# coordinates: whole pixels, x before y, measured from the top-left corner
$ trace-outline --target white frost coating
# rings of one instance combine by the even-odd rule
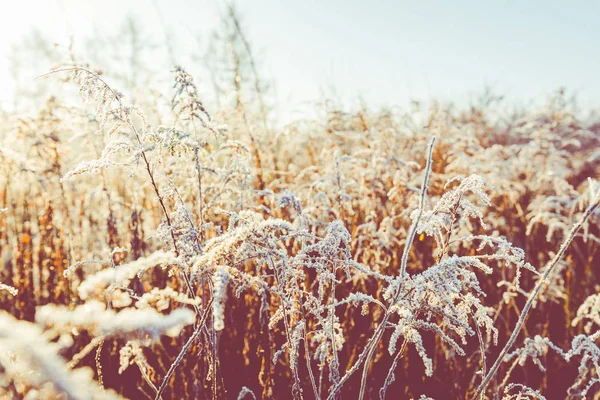
[[[135,261],[118,266],[115,268],[106,268],[93,275],[88,276],[78,287],[78,292],[81,299],[85,300],[97,294],[101,294],[112,284],[127,285],[131,279],[145,270],[160,265],[177,263],[177,259],[172,252],[157,251],[149,256],[141,258]]]
[[[0,291],[5,291],[9,292],[12,296],[16,296],[18,294],[18,290],[15,288],[11,286],[1,283],[0,284]]]
[[[571,325],[574,327],[582,321],[585,321],[584,329],[586,333],[590,333],[594,324],[600,326],[600,294],[593,294],[588,297],[578,309],[576,318],[574,318]]]
[[[12,379],[24,382],[31,386],[39,388],[47,382],[53,382],[57,393],[66,393],[69,399],[79,400],[92,399],[97,400],[124,399],[112,390],[104,389],[93,380],[93,371],[87,367],[73,370],[68,369],[65,362],[57,353],[59,349],[58,345],[47,342],[43,337],[42,331],[34,324],[18,320],[3,311],[0,315],[0,362],[5,370],[5,374]]]
[[[213,313],[214,329],[217,331],[224,329],[224,308],[223,299],[226,289],[227,283],[229,280],[229,274],[224,266],[218,266],[212,278],[213,282]]]
[[[48,305],[38,308],[36,314],[36,322],[48,326],[53,326],[59,329],[70,329],[74,327],[86,330],[96,336],[125,335],[146,333],[156,337],[163,333],[172,336],[177,336],[183,327],[194,322],[195,318],[194,312],[188,309],[177,309],[168,314],[164,315],[150,308],[140,310],[131,308],[116,312],[112,310],[106,310],[105,305],[97,301],[91,301],[72,310],[64,306]]]

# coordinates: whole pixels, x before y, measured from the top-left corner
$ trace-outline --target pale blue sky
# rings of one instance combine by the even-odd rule
[[[341,100],[349,103],[359,95],[372,105],[406,105],[411,98],[426,100],[433,97],[464,102],[488,84],[515,101],[541,99],[560,86],[579,92],[582,105],[600,106],[600,3],[591,1],[570,2],[548,1],[379,1],[339,0],[319,1],[255,0],[238,2],[249,36],[255,47],[261,50],[262,71],[276,82],[278,104],[288,116],[304,108],[301,104],[319,99],[321,91],[335,89]],[[128,13],[133,14],[161,41],[162,33],[155,6],[150,0],[108,0],[101,2],[82,0],[52,0],[42,1],[22,0],[14,4],[4,3],[0,19],[0,101],[7,101],[11,93],[6,56],[11,46],[32,27],[39,28],[55,41],[66,44],[69,32],[77,38],[92,34],[93,25],[102,30],[114,29]],[[157,0],[165,22],[178,44],[177,55],[183,65],[194,41],[188,36],[190,29],[206,36],[217,25],[219,1],[213,0]],[[48,66],[40,65],[38,73],[46,71]]]

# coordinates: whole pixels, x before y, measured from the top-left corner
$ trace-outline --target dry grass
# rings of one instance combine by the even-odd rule
[[[300,121],[279,130],[264,130],[264,114],[255,120],[241,108],[209,115],[189,75],[177,67],[175,96],[169,105],[161,98],[146,101],[157,108],[143,110],[126,105],[125,99],[92,70],[72,66],[53,73],[78,85],[88,107],[72,109],[51,98],[34,118],[8,114],[0,122],[0,253],[4,267],[1,271],[0,394],[4,398],[52,398],[62,392],[71,398],[328,398],[475,398],[478,386],[488,398],[584,398],[598,391],[600,351],[596,344],[600,322],[597,273],[599,237],[598,187],[595,181],[600,167],[599,120],[582,120],[558,92],[544,108],[505,118],[492,105],[458,111],[437,106],[408,113],[327,110],[326,120]]]

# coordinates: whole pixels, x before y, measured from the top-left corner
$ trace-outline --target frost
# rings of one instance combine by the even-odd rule
[[[131,335],[136,336],[146,334],[156,338],[163,333],[169,336],[177,336],[183,327],[194,322],[194,313],[187,309],[173,309],[169,314],[163,315],[150,308],[137,310],[130,308],[119,311],[107,310],[104,304],[96,301],[88,301],[88,302],[71,310],[63,306],[48,305],[38,308],[35,322],[61,330],[69,331],[75,328],[79,330],[86,330],[95,336],[106,336],[117,335],[126,336]]]

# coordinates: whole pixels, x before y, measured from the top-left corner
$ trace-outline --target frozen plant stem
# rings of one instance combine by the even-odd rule
[[[539,293],[543,285],[546,281],[552,271],[564,255],[569,246],[587,220],[600,204],[600,196],[596,193],[592,202],[578,222],[573,226],[568,235],[560,247],[559,251],[552,260],[536,286],[532,291],[520,315],[516,325],[510,337],[487,374],[483,379],[473,398],[476,400],[482,398],[488,385],[495,374],[498,370],[504,358],[514,344],[520,332],[524,325],[529,312]]]
[[[391,365],[383,385],[379,392],[380,400],[385,400],[386,392],[390,384],[395,380],[394,375],[394,371],[400,359],[403,357],[408,345],[408,341],[405,337],[400,349],[397,353]],[[421,310],[423,304],[422,300],[418,310],[416,314],[411,318],[409,324],[416,319]]]
[[[364,399],[364,394],[366,383],[366,376],[368,372],[368,367],[379,341],[383,335],[384,330],[391,315],[390,311],[391,307],[389,307],[371,338],[364,348],[355,364],[350,368],[336,385],[332,387],[327,399],[332,400],[352,374],[358,370],[364,361],[365,365],[361,382],[361,387],[359,395],[360,400]],[[403,262],[399,275],[395,284],[397,285],[391,303],[392,305],[396,303],[401,292],[400,290],[405,271],[408,258],[408,254],[412,245],[418,224],[423,212],[424,202],[429,178],[432,165],[432,154],[436,138],[432,137],[428,147],[428,154],[424,178],[420,196],[420,207],[418,217],[413,225],[406,242],[402,258]]]
[[[286,314],[288,313],[285,306],[286,299],[283,295],[283,284],[282,280],[278,276],[278,272],[273,261],[271,256],[269,256],[269,262],[274,272],[274,276],[277,284],[278,289],[281,291],[281,299],[283,310],[283,320],[286,334],[287,342],[290,346],[290,353],[293,341],[291,332]],[[294,384],[292,388],[292,395],[294,399],[302,399],[302,393],[301,384],[298,371],[297,364],[295,363],[290,365],[293,375],[294,380]]]
[[[418,215],[411,228],[411,230],[407,238],[402,257],[399,278],[402,279],[406,274],[408,258],[417,229],[424,210],[424,204],[426,196],[428,182],[432,164],[432,153],[436,138],[432,137],[429,145],[427,162],[425,170],[425,174],[421,190],[420,197],[419,210]]]
[[[333,306],[329,311],[330,315],[331,333],[331,342],[333,358],[333,362],[330,363],[331,374],[333,378],[333,384],[337,383],[339,380],[339,360],[337,352],[336,344],[335,321],[335,309]],[[335,296],[336,282],[336,264],[335,261],[332,265],[331,296],[331,304],[334,304],[336,300]]]
[[[305,350],[305,357],[306,365],[309,375],[314,394],[316,400],[321,400],[320,394],[318,389],[316,383],[312,369],[311,365],[311,361],[309,345],[307,339],[306,332],[306,328],[303,328],[302,332],[303,336],[303,342]]]
[[[408,341],[404,339],[400,349],[398,350],[386,377],[384,384],[379,393],[380,400],[385,400],[386,392],[388,387],[394,380],[394,371],[397,365],[399,360],[403,357],[405,350],[406,350]]]
[[[428,147],[428,154],[423,181],[420,193],[420,197],[418,213],[417,217],[413,223],[405,244],[402,257],[401,266],[396,289],[391,305],[396,303],[400,294],[400,290],[404,277],[408,278],[406,270],[407,266],[408,258],[417,229],[424,210],[424,206],[432,164],[432,154],[436,138],[432,137]],[[391,314],[387,310],[382,321],[378,328],[378,336],[370,347],[363,369],[359,398],[360,400],[364,399],[367,378],[369,366],[379,341],[383,334],[385,326]]]
[[[117,102],[117,108],[121,113],[121,117],[134,134],[138,144],[141,149],[141,154],[145,167],[153,188],[165,217],[167,224],[169,228],[175,254],[178,258],[179,251],[172,224],[172,222],[152,171],[150,163],[143,148],[140,134],[134,124],[131,117],[132,111],[123,105],[121,98],[98,74],[88,69],[77,66],[56,69],[41,76],[45,76],[59,72],[70,71],[83,71],[94,79],[103,89],[107,93],[110,100],[102,100],[109,105],[113,102]],[[182,358],[193,341],[198,335],[209,313],[207,308],[203,314],[194,300],[193,307],[199,321],[196,327],[196,331],[188,341],[180,354]],[[196,293],[185,270],[181,270],[180,275],[192,300],[196,298]],[[101,342],[96,355],[96,365],[100,375],[101,373],[100,354],[103,342]],[[160,400],[160,394],[170,377],[168,374],[160,388],[156,398]],[[179,357],[172,366],[172,370],[182,361]],[[174,373],[170,368],[169,373]]]
[[[170,217],[167,210],[157,184],[156,183],[148,160],[145,151],[141,150],[141,154],[149,177],[151,181],[152,186],[160,204],[168,225],[173,243],[175,254],[178,258],[179,252]],[[196,297],[196,293],[185,271],[182,270],[181,273],[187,289],[192,300]],[[128,115],[127,123],[133,131],[140,146],[142,146],[141,138],[130,117]],[[193,306],[198,317],[201,318],[202,314],[197,304],[194,301]]]
[[[202,174],[199,157],[199,148],[195,148],[195,166],[197,173],[198,195],[198,203],[200,223],[200,230],[199,232],[201,241],[204,241],[204,237],[203,233],[204,229],[203,210],[202,179]]]
[[[211,298],[205,308],[205,312],[200,322],[196,327],[193,333],[183,347],[175,360],[171,365],[164,378],[157,392],[156,393],[155,400],[160,400],[163,398],[161,396],[173,374],[192,344],[198,337],[202,331],[207,319],[210,314],[210,310],[212,305],[213,299]]]

